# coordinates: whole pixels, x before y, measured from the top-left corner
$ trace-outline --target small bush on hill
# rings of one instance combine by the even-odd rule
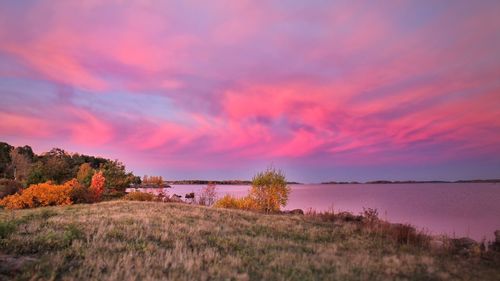
[[[15,209],[32,208],[44,206],[65,205],[72,205],[71,194],[74,184],[73,180],[61,185],[56,185],[49,182],[33,185],[19,193],[5,197],[0,201],[0,205],[4,206],[8,209]]]
[[[259,210],[267,213],[274,212],[278,212],[280,208],[285,206],[288,200],[288,196],[290,192],[290,187],[287,186],[287,182],[285,176],[281,170],[277,170],[271,167],[266,170],[255,175],[252,180],[252,185],[249,196],[254,200]]]
[[[14,194],[22,190],[23,186],[21,183],[15,180],[5,179],[0,179],[0,199],[5,197],[6,196]]]
[[[256,202],[250,197],[248,196],[241,198],[237,198],[230,195],[226,195],[214,203],[214,207],[219,208],[241,209],[246,210],[258,210],[258,206]]]
[[[251,189],[248,196],[241,198],[237,198],[227,195],[220,199],[214,205],[215,207],[240,209],[261,211],[266,213],[279,212],[281,207],[286,205],[290,191],[290,187],[288,187],[286,179],[282,171],[273,168],[269,168],[265,171],[261,172],[254,176]]]
[[[158,198],[154,195],[149,193],[141,192],[134,191],[136,192],[131,192],[127,194],[123,197],[124,200],[135,201],[156,201],[157,199]]]
[[[226,195],[222,197],[222,198],[215,202],[214,207],[219,208],[226,208],[237,209],[239,205],[240,205],[238,201],[239,199],[230,195],[226,194]]]

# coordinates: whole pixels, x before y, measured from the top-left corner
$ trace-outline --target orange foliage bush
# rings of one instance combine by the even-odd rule
[[[91,194],[91,196],[94,202],[97,202],[101,200],[101,197],[104,192],[105,182],[105,178],[103,175],[102,171],[98,171],[100,172],[95,173],[92,178],[91,183],[89,190]]]
[[[55,185],[49,182],[33,185],[19,193],[5,197],[0,201],[0,205],[4,206],[8,209],[15,209],[32,208],[44,206],[65,205],[69,205],[73,203],[71,199],[71,194],[77,180],[72,180],[62,185]]]

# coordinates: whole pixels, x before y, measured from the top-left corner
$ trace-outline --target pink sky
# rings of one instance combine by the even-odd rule
[[[314,182],[330,180],[500,178],[500,16],[500,3],[495,1],[389,1],[363,3],[348,1],[259,1],[110,1],[4,1],[0,4],[0,140],[16,145],[30,145],[39,153],[56,146],[69,151],[120,159],[136,174],[158,174],[171,179],[192,178],[224,179],[246,178],[272,163],[285,171],[291,180]]]

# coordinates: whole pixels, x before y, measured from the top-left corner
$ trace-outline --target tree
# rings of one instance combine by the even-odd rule
[[[14,180],[8,179],[0,179],[0,199],[1,199],[6,196],[14,194],[22,190],[23,186],[20,182]]]
[[[125,167],[120,161],[114,160],[116,161],[109,161],[101,165],[100,169],[103,173],[103,174],[106,179],[105,191],[110,192],[114,190],[121,191],[125,192],[125,188],[129,187],[131,182],[135,180],[133,173],[126,173]]]
[[[280,207],[284,207],[286,205],[290,191],[290,187],[287,186],[286,178],[283,172],[272,167],[271,167],[262,172],[260,172],[253,177],[249,196],[254,200],[259,210],[263,211],[267,213],[279,211]]]
[[[30,159],[30,154],[23,151],[23,148],[20,147],[15,149],[11,150],[10,154],[11,162],[10,167],[9,167],[12,172],[14,179],[20,181],[24,181],[27,179],[31,169],[32,163],[32,156]]]
[[[44,182],[48,180],[45,174],[44,169],[44,164],[40,161],[39,161],[32,165],[29,173],[27,177],[27,180],[26,185],[29,186],[33,184],[43,183]]]
[[[43,181],[50,180],[60,184],[74,178],[76,174],[76,170],[73,170],[71,156],[63,150],[58,148],[54,148],[48,152],[43,154],[39,157],[37,162],[41,162],[41,167],[36,167],[38,171],[40,177],[44,179]]]
[[[77,179],[79,183],[87,187],[89,187],[91,183],[92,178],[95,172],[95,170],[91,167],[89,163],[84,163],[82,164],[81,164],[77,173]]]
[[[8,172],[9,165],[11,164],[10,152],[14,147],[4,142],[0,142],[0,177],[6,178],[9,177]]]
[[[25,156],[32,162],[34,160],[35,156],[35,155],[31,147],[27,145],[26,145],[22,147],[17,147],[16,150],[21,154]]]
[[[164,182],[162,176],[149,176],[145,175],[143,178],[142,183],[146,185],[151,185],[162,186]]]
[[[216,190],[216,185],[210,182],[207,186],[202,189],[200,195],[198,199],[198,203],[201,205],[211,206],[215,203],[217,195]]]
[[[102,171],[99,171],[92,176],[92,178],[89,190],[91,194],[91,196],[94,202],[96,202],[100,201],[105,189],[106,178],[104,176]]]

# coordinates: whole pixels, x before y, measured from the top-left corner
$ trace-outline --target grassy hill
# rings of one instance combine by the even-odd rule
[[[467,257],[417,246],[399,243],[382,235],[365,231],[355,222],[332,222],[301,215],[266,215],[242,211],[218,209],[182,204],[167,203],[115,201],[89,205],[75,205],[63,207],[52,207],[15,211],[0,210],[0,279],[11,280],[166,280],[389,280],[500,280],[500,270],[497,261],[476,256]]]

